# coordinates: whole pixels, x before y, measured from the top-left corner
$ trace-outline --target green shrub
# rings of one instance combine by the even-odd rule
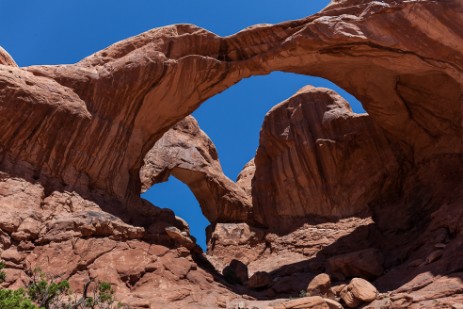
[[[41,307],[43,307],[46,309],[55,308],[59,308],[68,294],[70,288],[69,284],[67,280],[62,280],[58,282],[55,282],[54,279],[50,278],[43,273],[40,269],[35,269],[31,278],[32,280],[31,284],[27,287],[27,292],[30,298]]]
[[[26,290],[20,289],[13,291],[12,290],[0,289],[0,308],[5,309],[38,309],[26,295]]]
[[[0,261],[0,283],[3,283],[6,279],[6,273],[2,270],[6,267],[5,263]]]
[[[87,282],[84,287],[83,296],[78,299],[71,297],[71,292],[68,280],[63,280],[57,281],[43,273],[40,269],[36,269],[32,272],[31,281],[27,289],[10,290],[6,289],[0,289],[0,309],[83,309],[87,308],[96,309],[105,309],[128,308],[126,305],[116,302],[113,296],[114,292],[110,283],[102,282],[95,284],[93,288],[89,290],[90,285],[93,281]],[[6,277],[4,270],[5,264],[0,261],[0,283],[4,281]]]
[[[93,295],[88,297],[88,283],[84,288],[84,294],[82,298],[79,302],[76,302],[76,304],[84,304],[84,306],[80,305],[81,306],[76,308],[90,308],[94,309],[99,308],[109,309],[116,308],[122,308],[123,306],[118,303],[116,304],[113,296],[114,292],[112,288],[110,283],[104,282],[99,282],[93,290]]]

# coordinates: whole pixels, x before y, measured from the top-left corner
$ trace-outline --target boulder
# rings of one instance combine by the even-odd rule
[[[331,280],[329,275],[325,273],[323,273],[316,276],[312,279],[308,285],[307,290],[307,292],[311,295],[326,295],[328,292],[331,286]]]
[[[348,285],[344,287],[340,294],[341,298],[349,308],[355,308],[363,303],[369,303],[375,300],[378,296],[378,292],[376,288],[372,284],[365,280],[360,278],[353,278]]]
[[[266,272],[262,271],[257,271],[259,272],[256,272],[251,276],[247,282],[247,286],[252,289],[262,289],[267,287],[271,285],[272,281],[272,279],[270,275]]]
[[[361,277],[369,279],[373,279],[379,276],[383,273],[383,257],[380,251],[376,249],[367,249],[363,250],[335,256],[328,259],[327,264],[327,271],[340,279],[352,277]]]
[[[325,299],[319,296],[310,296],[288,301],[274,306],[273,309],[342,309],[342,306],[337,302],[333,300],[329,299]]]
[[[231,261],[230,265],[229,265],[223,269],[222,273],[226,280],[231,283],[244,284],[248,281],[248,269],[246,265],[240,261],[235,259]]]

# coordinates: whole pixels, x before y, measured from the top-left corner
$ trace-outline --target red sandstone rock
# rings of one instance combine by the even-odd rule
[[[3,65],[17,67],[17,65],[16,63],[6,50],[4,49],[0,45],[0,65]]]
[[[369,303],[376,299],[378,292],[374,286],[367,281],[363,279],[359,278],[354,278],[340,293],[342,299],[349,308],[355,308],[364,302]]]
[[[235,259],[231,261],[230,265],[229,265],[223,269],[222,273],[227,281],[233,284],[237,283],[240,284],[245,284],[248,280],[248,269],[246,265],[242,262],[238,260]]]
[[[166,181],[171,174],[189,186],[200,204],[204,214],[210,222],[245,221],[251,221],[251,200],[242,189],[224,175],[219,162],[215,146],[205,133],[201,131],[194,117],[188,116],[163,135],[146,156],[144,165],[140,171],[143,188],[146,189],[157,183]]]
[[[340,309],[343,307],[338,303],[328,299],[324,299],[319,296],[312,296],[310,297],[306,297],[294,300],[291,300],[281,304],[273,306],[273,309]]]
[[[298,218],[313,216],[333,217],[337,218],[350,216],[367,211],[369,203],[389,189],[395,182],[398,166],[392,150],[381,130],[373,123],[368,115],[357,115],[352,112],[347,102],[335,93],[327,89],[305,87],[288,100],[277,105],[267,114],[261,131],[260,142],[255,159],[255,172],[252,191],[254,214],[258,221],[274,228],[282,227],[288,220],[291,227]]]
[[[254,176],[255,172],[255,169],[254,158],[253,158],[246,164],[239,174],[235,183],[239,186],[250,196],[252,196],[252,180]]]
[[[266,247],[264,237],[265,231],[262,229],[252,227],[245,223],[218,223],[209,227],[207,232],[208,246],[208,258],[216,269],[222,269],[230,263],[234,259],[239,260],[246,264],[247,264],[258,259],[260,255],[266,251]],[[258,269],[262,270],[266,269]]]
[[[329,275],[324,273],[322,273],[313,278],[310,282],[307,288],[307,292],[311,295],[326,295],[328,292],[331,286],[331,280]]]
[[[9,260],[7,287],[18,287],[27,283],[26,268],[39,266],[54,276],[69,276],[74,289],[93,276],[110,282],[116,286],[116,297],[136,307],[191,308],[222,305],[237,295],[214,281],[214,277],[188,258],[175,235],[165,231],[187,232],[187,228],[172,212],[155,207],[138,198],[142,185],[139,172],[145,157],[161,136],[208,98],[246,77],[278,70],[325,77],[341,86],[361,100],[369,116],[354,116],[333,94],[310,113],[301,106],[289,106],[286,125],[283,130],[269,119],[262,133],[267,134],[255,159],[255,177],[249,192],[249,180],[254,178],[251,166],[240,178],[238,187],[218,176],[218,181],[206,179],[216,167],[199,170],[201,181],[194,182],[195,167],[190,167],[183,179],[192,186],[213,183],[215,188],[197,190],[199,196],[232,190],[230,201],[216,214],[214,208],[224,199],[204,200],[204,210],[216,221],[215,230],[226,224],[246,224],[251,232],[256,221],[270,228],[257,237],[242,237],[253,242],[240,244],[236,235],[229,246],[215,241],[214,258],[220,261],[228,250],[245,247],[242,253],[254,271],[267,267],[278,280],[272,288],[273,293],[289,293],[321,271],[330,257],[376,246],[381,250],[388,271],[374,283],[383,290],[391,291],[390,305],[400,302],[418,308],[434,308],[436,304],[449,307],[461,301],[461,255],[462,145],[461,98],[463,62],[462,6],[460,1],[397,1],[337,0],[318,14],[298,21],[249,28],[230,37],[222,38],[192,25],[178,25],[155,29],[113,45],[73,65],[18,68],[6,52],[0,50],[0,204],[0,249]],[[266,180],[275,186],[275,196],[259,196],[255,191]],[[264,144],[268,160],[281,153],[276,165],[261,164]],[[288,201],[281,185],[296,195],[303,203]],[[349,169],[342,166],[357,156],[365,160]],[[431,257],[423,266],[409,267],[411,261]],[[315,122],[309,130],[297,131],[307,126],[298,117]],[[263,168],[276,179],[257,177]],[[295,147],[284,140],[285,136],[302,143]],[[361,211],[366,218],[343,218]],[[254,201],[253,209],[243,201],[249,198],[250,191]],[[440,243],[446,244],[439,254],[433,254]],[[318,216],[330,217],[338,222],[328,222]],[[290,184],[303,184],[302,188],[291,188]],[[305,167],[297,170],[283,164]],[[370,209],[376,224],[370,224]],[[311,133],[294,137],[293,132]],[[285,233],[272,230],[285,227]]]
[[[376,278],[383,274],[383,255],[376,249],[364,249],[366,250],[357,251],[335,256],[328,259],[327,264],[327,271],[342,279],[352,277],[358,276],[371,279]]]
[[[381,5],[375,3],[355,6],[348,2],[342,2],[313,17],[280,25],[252,28],[226,38],[220,38],[209,32],[190,25],[179,25],[156,29],[113,45],[73,65],[32,67],[24,69],[2,69],[2,94],[18,101],[3,100],[2,125],[2,144],[11,146],[5,151],[4,167],[25,174],[40,174],[42,178],[63,180],[66,185],[86,190],[90,181],[93,189],[98,189],[122,199],[138,193],[140,184],[137,171],[142,165],[144,156],[165,131],[192,111],[204,100],[243,78],[253,74],[264,74],[276,69],[326,77],[341,85],[362,100],[372,119],[396,142],[404,146],[402,155],[407,159],[420,161],[438,154],[460,153],[461,147],[456,136],[458,108],[449,103],[459,100],[459,76],[451,65],[442,65],[425,59],[441,59],[441,63],[455,63],[458,68],[460,54],[458,34],[443,36],[429,30],[428,23],[442,24],[442,20],[459,20],[457,0],[439,4],[429,1],[399,3],[387,0]],[[28,126],[18,127],[22,115],[16,114],[19,106],[25,111],[33,108],[38,117],[29,120]],[[21,96],[11,89],[23,89],[31,99],[40,104],[31,105],[20,100]],[[20,147],[22,140],[33,127],[39,129],[24,149]],[[420,12],[413,16],[412,24],[407,23],[412,6]],[[403,40],[404,30],[413,33],[414,40]],[[430,93],[427,89],[437,83],[444,85]],[[191,74],[207,67],[209,74]],[[109,128],[103,119],[117,119]],[[439,132],[434,139],[429,136],[430,131]],[[104,143],[100,135],[108,129]],[[339,18],[342,6],[344,15],[345,19]],[[422,106],[427,106],[431,113],[422,110]],[[246,49],[246,53],[237,53],[238,49]],[[42,144],[37,142],[38,137],[45,140]],[[48,125],[41,127],[38,119]],[[447,125],[441,123],[440,119],[446,119]],[[387,22],[395,19],[394,26]],[[174,82],[178,87],[170,87]]]
[[[203,301],[212,305],[220,295],[234,295],[222,287],[216,287],[212,276],[195,264],[187,250],[187,257],[182,257],[182,250],[149,243],[142,240],[148,232],[143,228],[130,225],[118,218],[104,211],[95,203],[84,199],[75,192],[54,192],[45,197],[43,187],[39,184],[33,184],[21,179],[2,178],[0,182],[0,205],[2,209],[2,233],[0,254],[7,266],[5,287],[18,288],[27,284],[30,279],[28,275],[32,269],[39,267],[46,273],[52,276],[68,278],[73,291],[82,292],[83,284],[91,279],[111,282],[115,290],[117,300],[130,304],[132,308],[141,308],[141,303],[151,306],[161,304],[173,308],[177,307],[177,302],[181,301],[202,303],[192,295],[204,293]]]
[[[266,272],[260,271],[255,273],[251,276],[247,282],[247,286],[252,289],[260,289],[265,288],[271,285],[271,276]]]

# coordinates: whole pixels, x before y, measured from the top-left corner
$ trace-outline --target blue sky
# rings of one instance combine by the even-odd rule
[[[60,64],[73,63],[115,42],[156,27],[177,23],[193,23],[222,36],[230,35],[248,26],[261,23],[273,23],[302,18],[317,12],[328,4],[330,0],[265,0],[206,1],[202,0],[192,1],[180,0],[175,2],[147,0],[119,1],[115,0],[0,0],[0,45],[8,51],[20,66],[27,66],[37,64]],[[234,180],[241,169],[254,155],[258,144],[259,131],[265,114],[273,106],[289,97],[306,84],[331,88],[337,91],[349,101],[357,113],[363,111],[359,103],[351,96],[330,82],[320,78],[277,72],[268,75],[248,78],[204,103],[194,114],[201,127],[210,137],[217,147],[221,163],[225,174]],[[197,238],[200,245],[205,248],[205,234],[204,230],[208,223],[201,213],[199,205],[187,187],[177,180],[172,178],[166,183],[157,185],[142,196],[160,207],[170,208],[190,223],[191,233]]]

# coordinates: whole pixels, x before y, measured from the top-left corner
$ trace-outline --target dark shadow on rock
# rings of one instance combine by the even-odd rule
[[[461,279],[463,270],[463,260],[460,255],[463,250],[463,230],[461,226],[463,215],[458,208],[458,198],[454,197],[454,204],[446,203],[437,208],[435,205],[423,209],[420,218],[415,218],[411,222],[414,226],[406,230],[383,230],[375,223],[359,227],[352,232],[319,251],[314,257],[300,262],[288,264],[270,272],[273,282],[272,286],[267,291],[248,291],[247,293],[259,299],[270,299],[282,297],[297,297],[300,291],[305,291],[311,280],[317,275],[324,272],[329,274],[334,285],[345,282],[349,279],[355,277],[363,277],[373,283],[380,292],[414,292],[431,284],[438,279],[442,281],[441,286],[452,285],[441,278],[452,278]],[[369,264],[369,259],[374,259],[376,255],[382,266],[381,273],[377,272],[369,273],[364,271],[372,268]],[[337,261],[334,268],[329,266],[332,260]],[[452,291],[452,286],[446,288]],[[417,215],[417,208],[413,211]]]

